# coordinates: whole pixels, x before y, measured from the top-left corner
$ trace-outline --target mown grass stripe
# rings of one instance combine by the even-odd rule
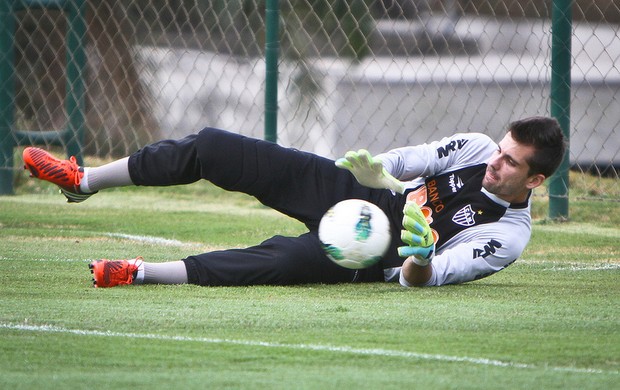
[[[274,348],[282,348],[298,350],[304,350],[384,357],[408,358],[412,359],[474,364],[479,365],[523,369],[540,369],[544,370],[586,374],[620,374],[620,372],[588,368],[541,366],[483,358],[422,353],[374,348],[358,348],[347,346],[339,346],[315,344],[294,344],[262,341],[196,337],[167,335],[131,333],[107,331],[72,329],[49,325],[37,325],[6,323],[0,323],[0,329],[37,332],[70,334],[84,336],[117,337],[135,339],[146,339],[166,341],[198,342],[212,344],[224,344],[257,347]]]

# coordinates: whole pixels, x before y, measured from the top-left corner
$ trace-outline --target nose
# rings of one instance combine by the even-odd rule
[[[500,158],[500,154],[498,153],[494,153],[489,160],[487,165],[491,167],[495,170],[497,170]]]

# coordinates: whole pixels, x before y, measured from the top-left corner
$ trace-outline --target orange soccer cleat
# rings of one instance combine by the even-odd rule
[[[95,261],[89,264],[89,267],[93,276],[94,287],[112,287],[120,285],[127,285],[132,284],[139,268],[143,261],[143,257],[138,257],[131,260],[109,260],[103,259]]]
[[[94,193],[85,193],[80,190],[80,183],[84,175],[83,168],[78,166],[75,157],[71,156],[69,160],[61,160],[56,158],[49,153],[39,148],[33,147],[28,147],[23,150],[24,168],[29,170],[32,177],[47,181],[59,186],[61,191],[70,203],[76,203],[84,201]]]

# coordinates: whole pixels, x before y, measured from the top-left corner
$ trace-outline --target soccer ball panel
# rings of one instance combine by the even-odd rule
[[[350,199],[338,203],[328,210],[322,218],[319,225],[319,238],[328,257],[336,263],[346,268],[355,269],[367,268],[379,261],[388,249],[391,237],[388,218],[382,210],[372,203],[357,199]]]

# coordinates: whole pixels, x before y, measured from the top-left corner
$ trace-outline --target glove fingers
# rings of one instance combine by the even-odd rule
[[[339,168],[348,170],[353,174],[360,184],[371,188],[384,189],[389,189],[399,193],[403,194],[405,190],[405,184],[395,178],[386,171],[379,159],[374,159],[367,150],[361,149],[360,150],[347,152],[344,157],[340,158],[335,161],[335,165]]]
[[[348,151],[347,153],[346,151],[344,158],[346,158],[348,160],[355,159],[357,156],[357,152],[353,151]]]
[[[418,225],[415,227],[423,230],[418,232],[406,226],[404,227],[408,230],[403,230],[401,234],[401,239],[405,242],[410,245],[417,245],[425,247],[433,244],[434,240],[433,236],[430,230],[423,229]],[[409,233],[404,235],[404,232]]]
[[[350,151],[345,154],[344,159],[346,159],[353,169],[359,168],[363,168],[364,164],[360,159],[359,153],[354,151]]]
[[[366,149],[361,149],[357,151],[351,151],[347,152],[343,158],[336,159],[336,165],[340,167],[357,168],[371,168],[375,173],[380,173],[383,168],[383,164],[379,161],[375,161],[372,156]],[[348,165],[345,165],[344,161],[348,161]]]
[[[352,168],[352,166],[350,162],[345,158],[340,158],[335,161],[335,165],[339,168],[349,170],[353,169]]]
[[[412,217],[419,217],[424,218],[424,216],[420,207],[415,202],[411,201],[407,202],[406,203],[404,209],[404,213]]]
[[[425,257],[428,253],[429,252],[427,248],[416,247],[412,246],[404,246],[398,248],[398,253],[400,257],[420,256]]]
[[[371,155],[367,150],[363,149],[359,149],[357,152],[358,156],[359,156],[360,160],[368,161],[372,160],[372,156]]]
[[[350,151],[346,153],[344,157],[339,158],[335,161],[335,165],[340,168],[350,170],[352,170],[354,166],[353,163],[354,163],[357,156],[357,153],[353,151]]]
[[[412,202],[407,202],[404,209],[404,215],[419,223],[423,228],[428,226],[428,221],[427,223],[426,218],[420,208],[416,203]]]
[[[409,245],[413,245],[413,246],[422,244],[423,240],[422,237],[419,236],[407,230],[401,230],[401,240],[405,243]]]
[[[374,172],[379,173],[383,170],[383,166],[381,161],[375,159],[368,151],[364,149],[360,149],[358,152],[358,159],[361,165],[370,167]]]
[[[425,230],[424,226],[421,224],[416,220],[412,218],[407,215],[406,214],[403,218],[402,224],[405,229],[414,233],[418,233],[423,234]]]
[[[345,154],[344,159],[352,166],[350,167],[354,167],[358,166],[357,159],[357,153],[353,151],[350,151]]]
[[[363,149],[359,149],[357,153],[356,163],[361,167],[371,167],[372,157],[368,151]]]

